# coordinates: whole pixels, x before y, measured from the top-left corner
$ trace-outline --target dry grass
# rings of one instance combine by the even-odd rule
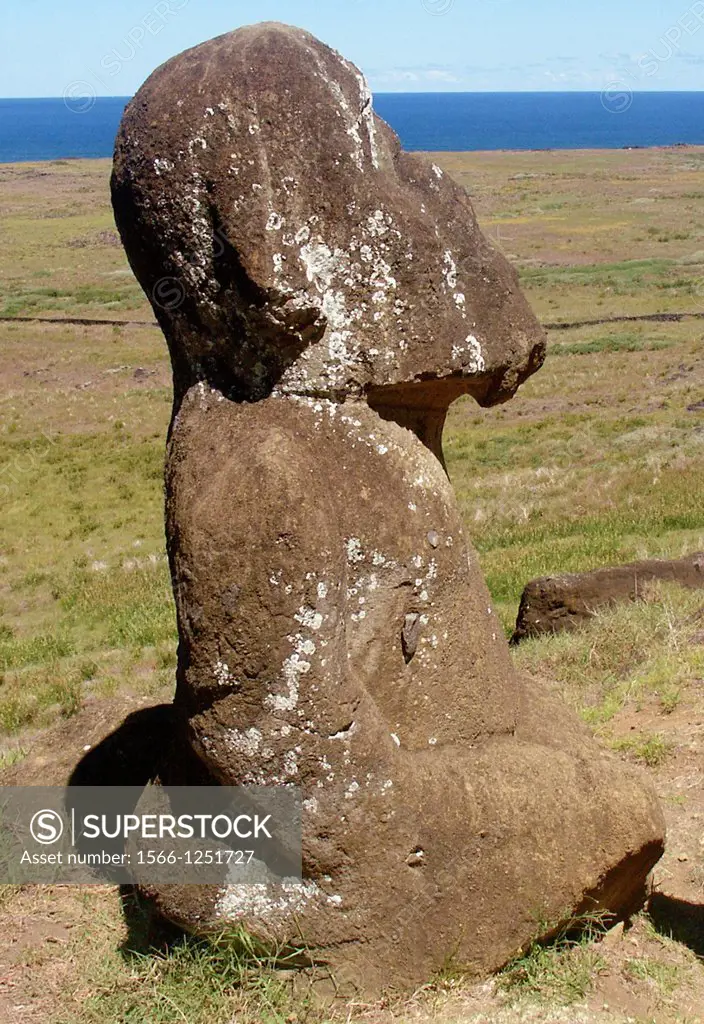
[[[702,593],[670,585],[651,586],[643,600],[595,613],[592,621],[577,631],[526,640],[513,653],[518,667],[537,676],[554,680],[564,698],[594,727],[604,724],[628,704],[638,707],[642,702],[656,698],[665,714],[673,712],[686,688],[704,676],[704,646],[691,642],[701,627],[695,614],[702,608]]]
[[[163,340],[155,329],[0,324],[0,497],[3,503],[0,543],[0,733],[5,767],[22,759],[36,729],[75,712],[88,695],[109,695],[121,689],[167,697],[173,686],[175,628],[164,550],[161,483],[164,442],[170,411],[170,377]],[[463,400],[451,412],[445,437],[448,462],[463,512],[507,630],[512,629],[521,588],[533,576],[656,555],[677,555],[704,548],[704,421],[696,406],[702,395],[701,322],[624,324],[551,332],[549,361],[508,406],[489,411]],[[543,319],[558,321],[601,315],[704,308],[697,282],[704,273],[704,227],[699,186],[704,150],[596,154],[444,154],[437,160],[470,188],[484,228],[518,265],[528,294]],[[240,949],[156,938],[131,907],[128,928],[115,890],[7,890],[0,893],[0,918],[13,953],[0,970],[0,1021],[54,1024],[181,1022],[320,1021],[325,1015],[291,991],[268,963],[254,970]],[[115,239],[108,202],[106,160],[0,167],[4,244],[0,264],[0,313],[152,319]],[[515,654],[520,668],[555,680],[567,700],[624,755],[659,770],[671,759],[670,736],[657,725],[619,737],[608,732],[618,715],[654,701],[663,724],[673,721],[704,675],[703,648],[690,643],[700,598],[664,587],[639,604],[601,615],[579,633],[526,642]],[[470,985],[466,980],[441,978],[411,1000],[351,1009],[350,1018],[378,1022],[514,1024],[518,1021],[617,1021],[638,1019],[641,1010],[616,1015],[588,1003],[599,989],[604,957],[629,990],[675,999],[679,979],[702,974],[678,942],[664,951],[650,938],[646,956],[632,950],[623,969],[592,943],[532,950],[505,975],[505,988]],[[641,1017],[639,1021],[695,1021],[683,1002]],[[577,1001],[564,1012],[557,1006],[567,998]]]

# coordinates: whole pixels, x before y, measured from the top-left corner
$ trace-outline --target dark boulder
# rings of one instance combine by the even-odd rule
[[[599,569],[589,572],[542,577],[532,581],[524,588],[512,642],[517,643],[528,637],[575,629],[587,622],[597,610],[622,602],[637,600],[643,593],[643,588],[654,581],[673,582],[692,589],[704,588],[704,552],[674,560],[650,560]]]

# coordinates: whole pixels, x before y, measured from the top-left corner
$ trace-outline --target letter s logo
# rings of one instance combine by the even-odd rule
[[[60,814],[54,810],[48,809],[36,812],[32,818],[30,824],[30,830],[33,837],[37,842],[43,845],[50,845],[56,843],[62,836],[64,829],[64,823]]]

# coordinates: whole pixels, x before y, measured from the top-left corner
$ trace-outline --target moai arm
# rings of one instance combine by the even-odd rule
[[[321,477],[309,447],[291,422],[272,423],[259,406],[235,406],[210,388],[195,386],[184,399],[170,438],[167,513],[181,642],[177,703],[189,720],[194,746],[215,777],[226,783],[307,784],[312,772],[317,779],[328,737],[341,731],[354,717],[361,698],[360,688],[348,675],[345,653],[345,570],[344,545],[331,482]]]

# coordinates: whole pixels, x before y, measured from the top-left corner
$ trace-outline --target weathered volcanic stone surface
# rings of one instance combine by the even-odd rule
[[[200,930],[238,921],[263,938],[297,944],[303,934],[314,958],[366,991],[423,983],[452,953],[483,971],[495,969],[533,937],[538,920],[556,920],[593,901],[620,912],[632,904],[663,847],[663,818],[645,778],[601,751],[568,710],[517,677],[442,461],[441,436],[447,408],[462,393],[486,405],[507,400],[544,359],[544,335],[519,290],[515,272],[480,234],[467,194],[436,166],[401,151],[395,135],[373,112],[367,86],[356,68],[303,31],[269,23],[226,35],[180,55],[156,71],[127,108],[117,142],[113,182],[116,219],[130,259],[167,336],[174,369],[175,403],[167,456],[167,529],[180,635],[176,709],[184,745],[163,778],[205,777],[229,784],[298,785],[304,796],[304,884],[280,888],[156,888],[151,893],[166,917]]]
[[[528,637],[576,629],[590,619],[597,610],[617,603],[637,600],[647,585],[655,581],[673,582],[692,589],[704,588],[704,553],[700,552],[677,560],[649,560],[618,566],[600,568],[590,572],[542,577],[530,582],[524,590],[518,612],[516,627],[512,640],[515,644]]]

